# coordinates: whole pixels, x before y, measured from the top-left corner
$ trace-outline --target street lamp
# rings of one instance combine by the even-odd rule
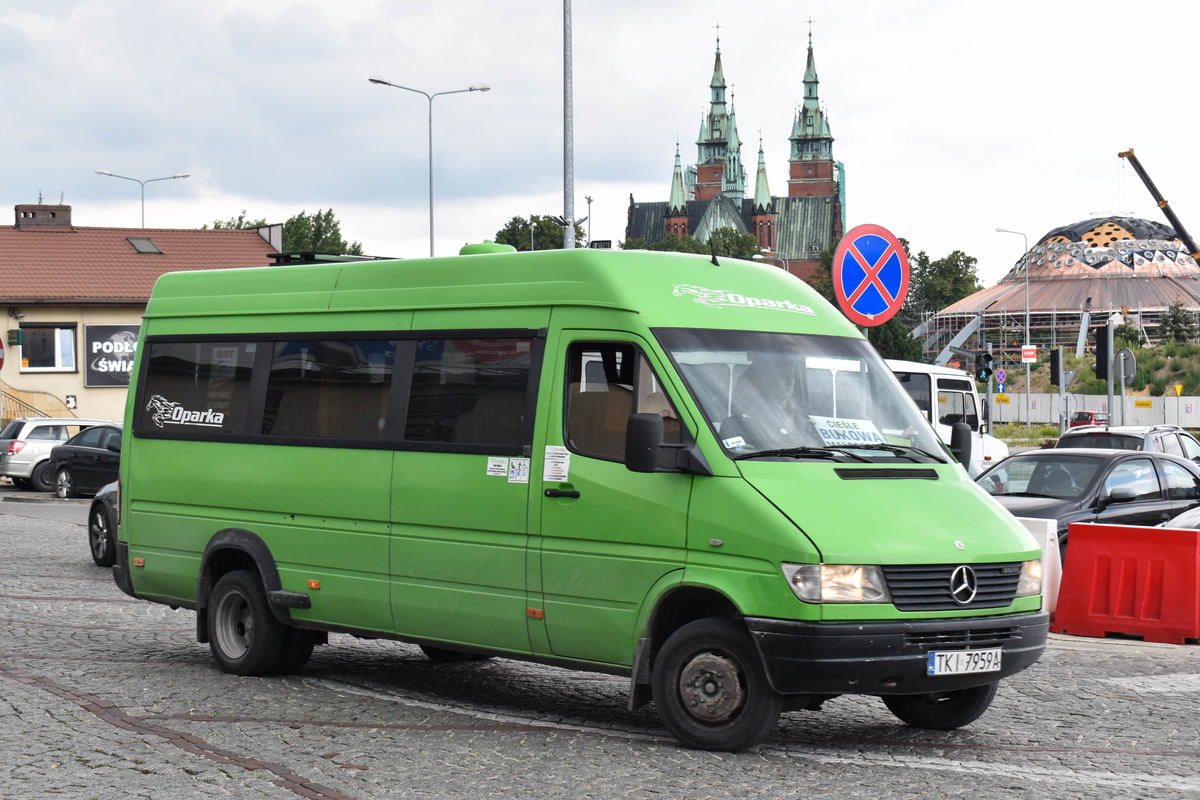
[[[996,227],[997,232],[1019,235],[1023,237],[1024,244],[1025,270],[1025,331],[1023,346],[1028,346],[1030,342],[1030,312],[1029,289],[1029,265],[1027,236],[1021,232],[1011,230],[1001,227]],[[1026,362],[1027,379],[1026,384],[1026,414],[1027,428],[1031,426],[1030,412],[1031,414],[1030,392],[1031,368]]]
[[[430,246],[430,257],[434,257],[434,222],[433,197],[432,134],[432,103],[434,98],[441,95],[479,91],[486,92],[490,90],[490,85],[482,83],[473,85],[466,89],[444,91],[430,94],[421,90],[395,84],[388,81],[379,76],[371,76],[368,81],[373,84],[385,85],[423,95],[427,98],[429,106],[428,126],[429,154],[429,198]]]
[[[141,189],[141,227],[145,228],[144,217],[145,184],[151,182],[178,179],[183,179],[191,176],[187,173],[178,173],[171,176],[144,180],[117,175],[108,170],[98,169],[94,172],[99,175],[129,180],[140,183]]]

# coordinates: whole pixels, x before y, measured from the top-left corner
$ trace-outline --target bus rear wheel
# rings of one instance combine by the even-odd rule
[[[268,675],[283,656],[287,631],[273,616],[258,572],[250,570],[239,570],[227,573],[218,580],[213,590],[208,613],[210,650],[222,671],[240,675]]]
[[[723,618],[697,620],[682,627],[669,637],[656,658],[652,675],[653,696],[661,721],[685,745],[698,749],[737,752],[758,744],[773,728],[782,710],[784,698],[770,687],[758,651],[741,621]]]
[[[887,708],[900,720],[914,727],[935,730],[955,730],[977,720],[989,707],[997,693],[998,685],[998,681],[984,685],[961,690],[920,695],[884,695],[882,699]]]

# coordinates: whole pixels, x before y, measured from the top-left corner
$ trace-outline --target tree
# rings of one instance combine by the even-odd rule
[[[840,310],[836,299],[831,276],[833,259],[839,242],[834,242],[830,247],[820,253],[818,259],[818,265],[807,281],[819,294]]]
[[[308,214],[303,211],[284,222],[282,248],[284,252],[306,252],[363,255],[361,242],[346,243],[340,232],[340,224],[335,217],[332,209]]]
[[[512,246],[519,251],[529,251],[531,247],[531,227],[533,234],[533,249],[542,250],[563,249],[563,227],[553,220],[551,215],[532,215],[527,219],[516,215],[502,228],[496,232],[494,242]],[[585,239],[584,232],[580,226],[575,226],[576,248],[582,247]]]
[[[212,223],[211,229],[216,230],[238,230],[258,228],[268,224],[265,219],[253,220],[248,220],[246,216],[246,211],[244,210],[236,217],[232,217],[226,221],[217,220]],[[205,224],[199,229],[209,229],[209,225]]]
[[[921,311],[936,312],[982,289],[977,273],[977,259],[967,255],[958,249],[940,259],[932,260],[923,250],[910,260],[910,296]]]
[[[910,336],[910,330],[900,319],[898,314],[881,325],[868,328],[868,339],[883,358],[913,361],[922,361],[922,340]]]
[[[1195,321],[1191,313],[1185,310],[1180,302],[1169,306],[1161,324],[1162,337],[1163,341],[1188,342],[1195,336]]]
[[[745,260],[750,260],[759,250],[756,237],[752,234],[731,228],[721,228],[713,231],[708,242],[703,242],[686,233],[681,237],[668,232],[660,242],[650,243],[643,238],[621,241],[619,247],[626,250],[645,250],[665,252],[682,252],[703,255],[708,255]]]

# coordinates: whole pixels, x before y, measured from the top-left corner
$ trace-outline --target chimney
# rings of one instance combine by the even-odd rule
[[[20,230],[59,230],[72,231],[71,212],[71,205],[17,204],[15,208],[15,225]]]

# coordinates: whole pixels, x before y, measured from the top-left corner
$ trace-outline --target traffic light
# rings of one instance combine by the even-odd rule
[[[1062,388],[1062,347],[1051,350],[1050,357],[1050,384]]]
[[[1096,362],[1093,368],[1097,379],[1107,380],[1109,376],[1110,358],[1108,345],[1107,328],[1097,328],[1095,350]]]
[[[994,357],[989,353],[985,351],[981,351],[975,354],[975,380],[979,383],[986,383],[990,380],[993,373],[994,365]]]

